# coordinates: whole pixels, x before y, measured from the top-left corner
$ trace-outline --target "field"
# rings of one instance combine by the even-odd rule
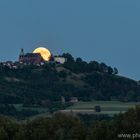
[[[127,102],[111,101],[93,101],[91,102],[80,102],[76,103],[69,107],[64,110],[60,110],[56,112],[53,113],[55,113],[59,112],[66,113],[83,114],[95,114],[99,115],[102,114],[106,114],[110,116],[114,116],[116,114],[123,113],[127,111],[127,110],[131,108],[135,108],[137,104],[138,105],[140,106],[140,102]],[[48,116],[52,115],[48,112],[48,108],[32,107],[22,107],[22,104],[19,104],[15,105],[16,109],[20,111],[20,110],[25,109],[25,110],[28,109],[35,111],[37,111],[40,113],[37,115],[33,116],[33,118],[39,116]],[[96,112],[94,108],[96,106],[100,106],[101,110],[101,112]]]
[[[23,104],[15,104],[14,107],[19,111],[24,110],[22,109],[27,110],[38,111],[39,113],[43,113],[48,112],[48,108],[40,107],[23,107]]]
[[[69,112],[87,114],[107,114],[113,116],[111,115],[119,114],[121,111],[122,113],[127,111],[127,110],[131,108],[135,108],[137,106],[135,105],[140,105],[140,102],[128,102],[130,103],[115,101],[94,101],[92,102],[80,102],[76,103],[72,106],[67,108],[66,110],[62,110],[61,112]],[[95,112],[94,107],[96,106],[100,106],[101,108],[101,112],[97,113],[99,112]]]

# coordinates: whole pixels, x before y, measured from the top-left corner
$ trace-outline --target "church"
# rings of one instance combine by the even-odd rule
[[[63,64],[68,61],[67,60],[67,59],[61,56],[53,56],[48,49],[41,47],[40,47],[36,49],[35,50],[33,53],[26,53],[25,55],[23,48],[21,50],[19,57],[19,63],[32,64],[39,64],[47,62],[54,62],[59,64]]]
[[[41,55],[40,53],[27,53],[25,54],[23,49],[22,47],[19,57],[19,61],[20,63],[33,64],[38,64],[44,62],[45,62],[45,61]]]

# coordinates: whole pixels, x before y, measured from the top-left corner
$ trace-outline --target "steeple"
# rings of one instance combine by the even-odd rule
[[[21,48],[20,57],[24,56],[24,50],[25,49]]]
[[[23,62],[22,61],[24,57],[24,49],[22,47],[21,50],[19,57],[19,62]]]

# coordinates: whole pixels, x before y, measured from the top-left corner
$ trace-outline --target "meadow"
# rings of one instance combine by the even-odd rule
[[[62,113],[66,113],[83,114],[89,114],[104,115],[102,114],[106,115],[113,116],[117,114],[126,112],[127,111],[131,108],[135,108],[136,106],[140,106],[140,102],[128,102],[112,101],[99,101],[85,102],[79,101],[81,102],[76,103],[71,106],[66,108],[67,109],[57,111],[53,113],[61,112]],[[38,114],[31,117],[31,118],[34,117],[32,118],[39,116],[50,116],[51,114],[49,112],[48,108],[42,107],[23,107],[22,104],[19,104],[15,105],[15,106],[18,111],[21,111],[22,109],[29,110],[27,109],[34,111],[38,111]],[[101,110],[100,112],[96,112],[95,110],[95,106],[100,106]]]
[[[67,108],[65,111],[68,110],[72,110],[70,111],[75,112],[79,111],[77,112],[84,114],[82,113],[92,114],[90,113],[95,114],[104,114],[113,115],[126,112],[127,111],[129,111],[127,110],[131,108],[135,108],[135,107],[140,105],[140,102],[127,102],[111,101],[94,101],[90,102],[80,102],[76,103],[73,105]],[[95,112],[94,109],[95,106],[100,106],[101,108],[101,112]],[[93,110],[93,112],[90,111]],[[88,111],[89,109],[89,113]]]

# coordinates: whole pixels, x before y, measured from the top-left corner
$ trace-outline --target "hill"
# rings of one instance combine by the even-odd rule
[[[69,54],[63,54],[63,56],[67,58],[68,61],[64,64],[51,63],[47,63],[43,66],[31,65],[19,65],[16,69],[5,66],[2,63],[0,66],[0,104],[21,104],[25,107],[48,107],[48,109],[58,108],[62,108],[70,105],[69,100],[73,97],[77,97],[78,100],[85,101],[100,100],[109,101],[115,100],[128,102],[126,101],[140,101],[140,86],[137,81],[116,75],[118,74],[117,68],[112,68],[104,63],[99,63],[95,61],[92,61],[88,63],[84,61],[80,58],[75,59]],[[64,97],[67,103],[66,105],[61,104],[61,97]]]

